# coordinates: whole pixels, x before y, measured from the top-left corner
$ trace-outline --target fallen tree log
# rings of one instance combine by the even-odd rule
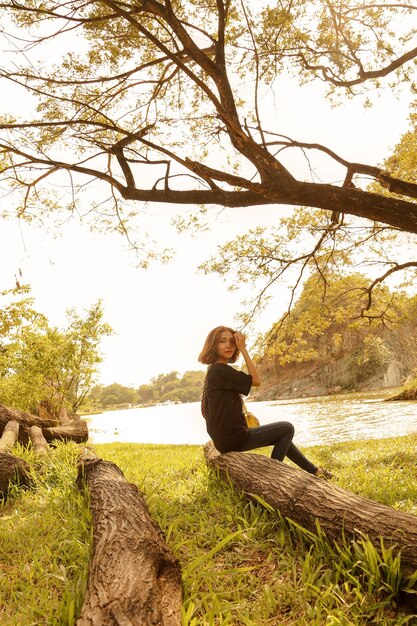
[[[15,420],[10,420],[5,426],[2,435],[0,439],[0,451],[7,451],[12,449],[16,442],[18,438],[19,428],[19,423]]]
[[[56,425],[57,421],[51,418],[44,418],[10,407],[0,404],[0,435],[1,435],[7,423],[12,420],[18,422],[20,426],[19,430],[18,441],[25,445],[28,443],[29,439],[28,431],[30,426],[35,425],[41,427],[48,427]]]
[[[88,426],[85,420],[77,418],[69,421],[68,423],[56,426],[48,427],[42,429],[45,440],[49,443],[55,439],[63,441],[73,441],[77,443],[85,443],[88,439]]]
[[[29,476],[30,476],[28,463],[22,459],[13,455],[8,452],[2,451],[0,454],[0,494],[3,495],[7,494],[11,484],[17,483],[21,485],[29,485]]]
[[[408,574],[417,570],[417,516],[400,511],[355,494],[339,487],[316,478],[303,471],[258,454],[235,452],[220,455],[211,441],[204,446],[205,459],[209,467],[217,469],[221,477],[232,482],[236,489],[248,495],[257,495],[287,518],[291,519],[310,531],[315,532],[317,520],[327,537],[339,544],[343,536],[347,539],[352,539],[361,534],[367,536],[376,548],[380,547],[382,538],[385,547],[393,546],[401,551],[401,561],[404,573]]]
[[[35,454],[40,455],[46,454],[49,450],[49,446],[47,441],[43,435],[42,430],[39,426],[34,425],[29,428],[29,437],[32,443]]]
[[[141,626],[154,624],[160,626],[181,626],[181,602],[182,594],[180,565],[165,543],[161,530],[151,518],[145,502],[136,486],[127,482],[122,472],[115,464],[99,459],[89,450],[80,457],[78,483],[80,487],[84,478],[89,492],[93,523],[93,553],[90,563],[87,592],[77,626],[112,626],[117,625]]]

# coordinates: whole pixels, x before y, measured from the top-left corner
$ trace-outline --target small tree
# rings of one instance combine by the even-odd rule
[[[20,408],[33,410],[42,402],[52,414],[58,415],[63,406],[74,412],[80,407],[95,381],[101,359],[99,345],[102,337],[111,334],[111,327],[102,321],[103,312],[100,301],[88,309],[84,318],[71,309],[67,314],[68,324],[62,332],[56,328],[50,328],[45,318],[41,319],[36,326],[25,326],[21,328],[18,337],[7,346],[6,359],[8,363],[8,371],[2,382],[3,401]]]

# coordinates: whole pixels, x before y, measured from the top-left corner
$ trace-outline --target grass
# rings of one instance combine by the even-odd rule
[[[73,624],[85,592],[91,541],[91,521],[85,495],[79,492],[74,485],[78,452],[76,444],[62,444],[46,459],[36,460],[31,450],[19,448],[13,450],[30,464],[33,481],[33,489],[13,488],[7,501],[2,502],[0,509],[0,622],[3,626],[61,625]]]
[[[98,455],[119,465],[128,480],[137,484],[144,493],[151,513],[164,532],[168,543],[181,563],[184,583],[183,626],[291,626],[343,626],[372,624],[395,626],[417,624],[417,615],[402,604],[404,589],[417,581],[402,579],[398,555],[387,549],[381,555],[364,537],[351,544],[330,545],[320,532],[312,534],[285,520],[268,506],[243,498],[206,468],[200,446],[174,446],[127,444],[105,444],[94,446]],[[0,622],[2,626],[73,625],[85,592],[91,541],[90,521],[86,497],[75,486],[77,446],[60,444],[47,459],[38,462],[28,450],[18,449],[17,453],[28,461],[33,471],[34,486],[28,490],[16,488],[0,508]],[[417,434],[400,438],[346,443],[308,449],[308,457],[337,474],[337,484],[358,494],[411,513],[417,514],[417,471],[416,460]]]

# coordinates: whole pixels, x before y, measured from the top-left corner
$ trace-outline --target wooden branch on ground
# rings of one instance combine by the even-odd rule
[[[18,439],[22,444],[27,445],[29,441],[29,430],[32,426],[36,426],[42,429],[43,435],[48,442],[57,439],[64,441],[73,441],[77,443],[85,443],[88,439],[88,427],[86,421],[82,420],[77,416],[66,423],[59,425],[57,419],[51,417],[45,414],[41,417],[13,408],[5,406],[0,404],[0,435],[1,435],[7,423],[12,420],[18,422],[19,426]]]
[[[40,455],[46,454],[49,450],[49,446],[47,441],[43,435],[42,430],[39,426],[34,425],[29,428],[29,437],[32,443],[35,454]]]
[[[29,484],[29,466],[27,462],[22,459],[2,450],[0,453],[0,494],[3,495],[7,494],[11,484],[16,483],[23,485]]]
[[[77,443],[85,443],[88,439],[88,427],[87,422],[81,419],[73,419],[66,424],[50,427],[43,428],[43,434],[45,438],[49,443],[56,439],[64,441],[73,441]]]
[[[400,511],[354,494],[331,483],[327,483],[305,472],[261,455],[235,452],[220,455],[211,441],[203,447],[208,466],[218,470],[221,477],[232,482],[236,489],[248,495],[257,495],[287,518],[293,520],[308,530],[316,533],[317,520],[327,537],[337,543],[344,537],[349,540],[360,534],[367,536],[377,549],[381,544],[381,537],[385,547],[394,546],[401,551],[401,561],[404,573],[414,572],[417,568],[417,516]]]
[[[57,420],[50,418],[44,418],[13,408],[0,404],[0,432],[3,430],[5,425],[11,420],[17,421],[23,428],[27,430],[29,426],[36,425],[43,427],[53,426],[57,424]]]
[[[12,449],[16,442],[18,438],[19,430],[19,423],[15,420],[10,420],[5,426],[2,435],[0,439],[0,451],[7,451]]]
[[[78,482],[80,487],[84,478],[89,492],[93,523],[93,553],[90,564],[87,594],[76,626],[113,626],[118,625],[141,626],[153,624],[160,626],[181,626],[181,601],[182,597],[181,574],[179,563],[166,544],[161,531],[151,518],[145,502],[135,485],[128,483],[117,465],[97,458],[91,451],[86,450],[80,458]]]

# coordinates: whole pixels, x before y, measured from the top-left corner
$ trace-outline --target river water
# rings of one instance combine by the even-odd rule
[[[247,402],[248,409],[256,415],[262,424],[283,420],[291,421],[295,427],[295,443],[301,446],[305,446],[360,439],[376,439],[409,434],[417,431],[417,402],[384,402],[384,398],[389,397],[394,392],[390,391],[365,393],[344,394],[313,398],[257,402]],[[101,414],[84,417],[88,424],[91,443],[123,442],[165,444],[204,444],[209,438],[205,429],[205,423],[200,413],[200,406],[198,402],[177,404],[112,411]]]

